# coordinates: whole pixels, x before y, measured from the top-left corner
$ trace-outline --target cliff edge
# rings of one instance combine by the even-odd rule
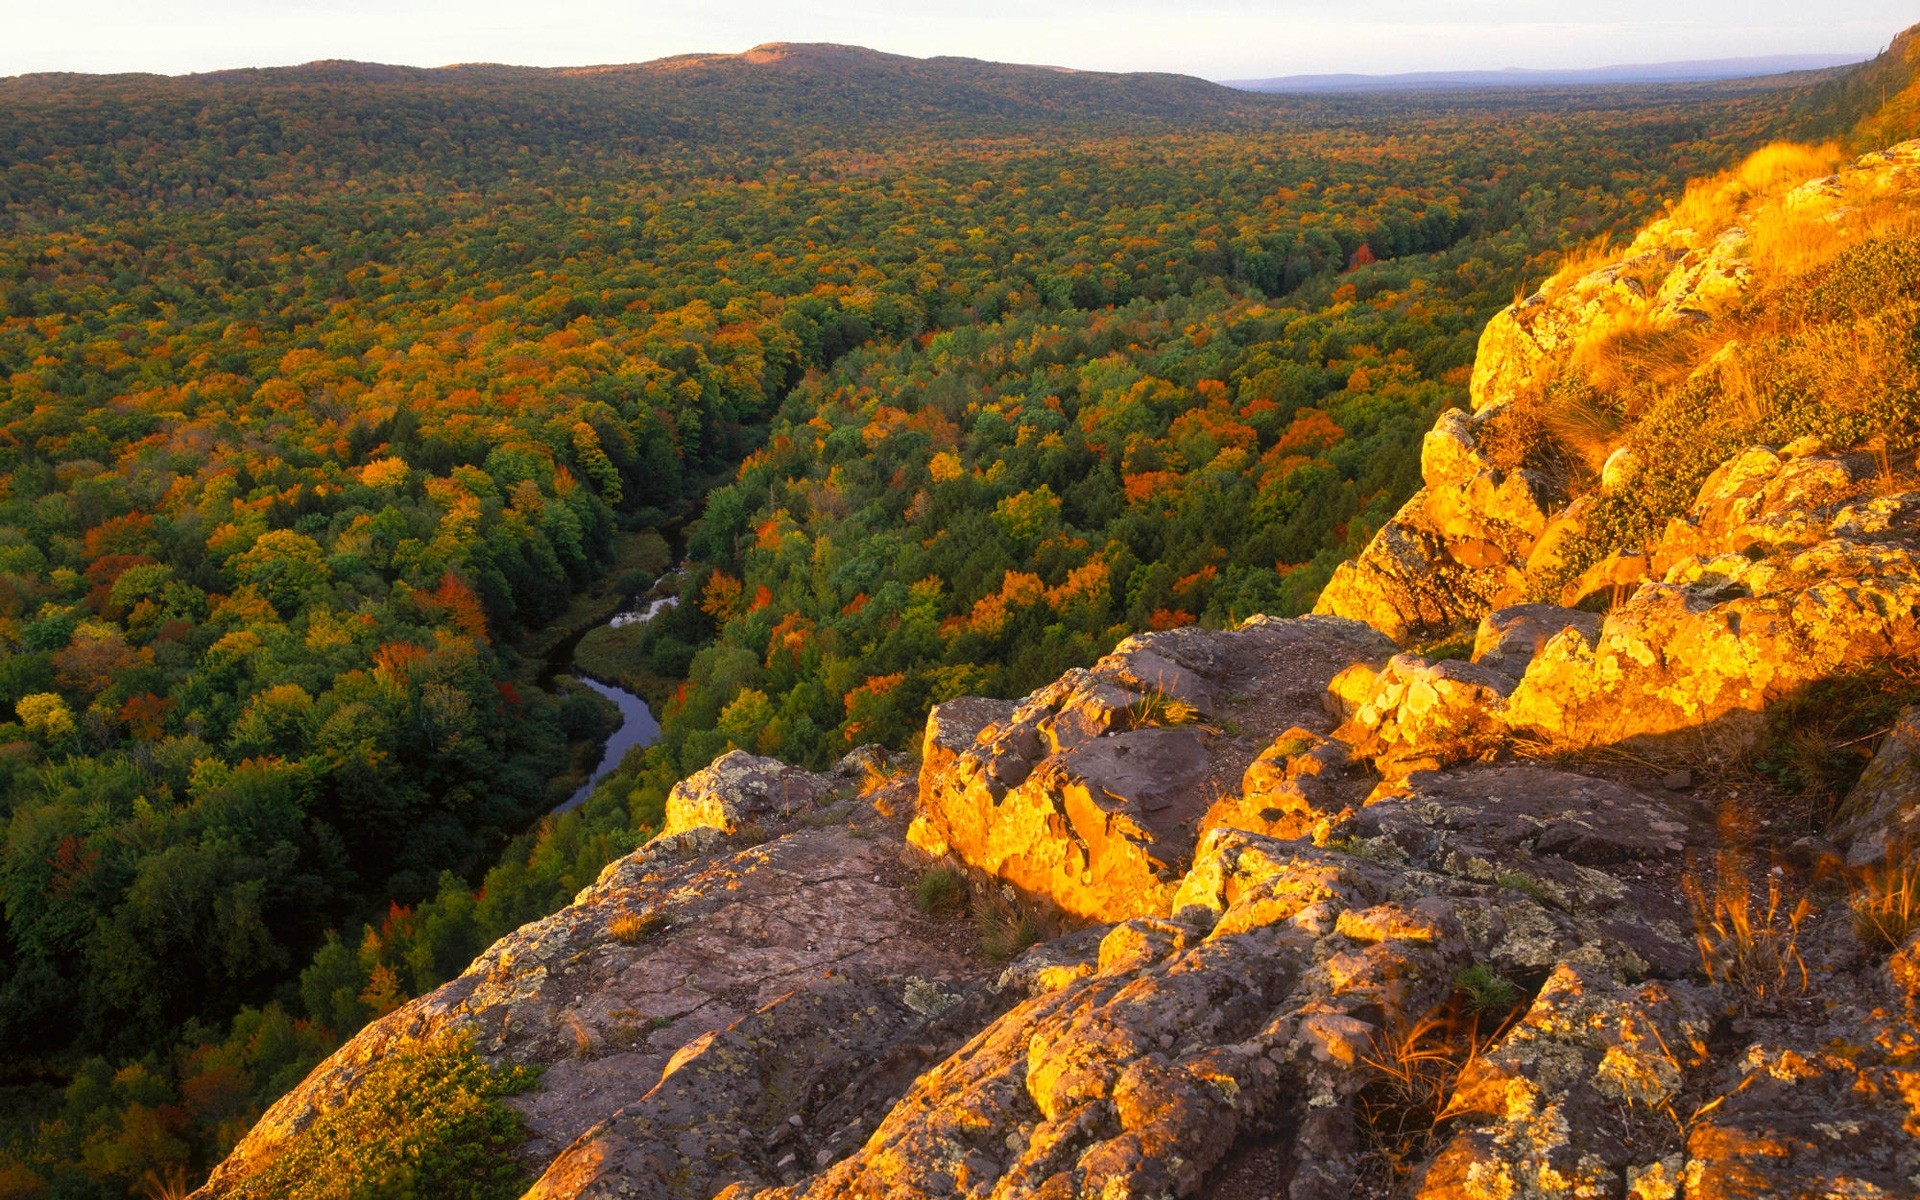
[[[1425,486],[1328,589],[1315,616],[1141,635],[1020,701],[956,699],[931,713],[916,772],[869,752],[822,776],[734,752],[674,789],[667,830],[554,915],[501,940],[458,979],[368,1027],[275,1107],[196,1196],[271,1196],[278,1164],[403,1048],[458,1034],[485,1062],[543,1067],[540,1086],[508,1099],[525,1121],[529,1196],[792,1200],[802,1197],[1618,1197],[1905,1196],[1920,1189],[1920,860],[1913,859],[1920,701],[1920,409],[1912,349],[1920,322],[1920,144],[1909,143],[1827,170],[1814,152],[1771,151],[1699,189],[1625,249],[1573,267],[1489,325],[1473,379],[1473,410],[1443,413],[1424,447]],[[963,887],[1001,955],[948,904]]]

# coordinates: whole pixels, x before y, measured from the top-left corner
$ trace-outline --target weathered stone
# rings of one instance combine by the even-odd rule
[[[1708,841],[1712,827],[1677,797],[1651,797],[1608,781],[1538,766],[1500,766],[1412,774],[1397,790],[1356,812],[1343,832],[1414,868],[1497,887],[1488,905],[1461,911],[1471,917],[1469,933],[1477,956],[1505,970],[1524,973],[1559,963],[1581,946],[1605,946],[1617,963],[1679,976],[1697,966],[1688,913],[1669,896],[1646,893],[1632,884],[1644,863],[1681,862],[1688,848]]]
[[[1518,679],[1546,643],[1567,628],[1576,629],[1590,644],[1597,641],[1602,623],[1599,615],[1566,608],[1537,604],[1526,604],[1496,610],[1483,618],[1476,632],[1472,661]]]
[[[753,848],[689,857],[686,840],[704,834],[719,842],[720,831],[705,827],[662,838],[611,865],[567,909],[509,934],[483,953],[462,976],[364,1028],[270,1109],[198,1195],[204,1200],[244,1195],[244,1184],[322,1111],[340,1103],[376,1058],[448,1030],[468,1033],[485,1059],[542,1066],[541,1087],[511,1100],[524,1114],[531,1136],[523,1154],[540,1167],[599,1121],[646,1098],[677,1050],[706,1034],[726,1030],[756,1009],[835,972],[857,988],[887,987],[904,996],[905,980],[915,976],[956,992],[989,975],[990,965],[949,949],[949,937],[914,907],[897,855],[898,826],[876,821],[870,808],[856,805],[849,817],[870,821],[863,835],[845,825],[797,828]]]
[[[1486,665],[1456,660],[1429,661],[1411,653],[1394,657],[1376,677],[1372,691],[1338,733],[1388,779],[1398,778],[1415,769],[1436,767],[1476,756],[1506,733],[1502,718],[1506,696],[1515,686],[1515,677]]]
[[[1662,1157],[1678,1149],[1676,1132],[1664,1111],[1682,1089],[1686,1072],[1705,1062],[1713,1008],[1685,986],[1656,983],[1622,988],[1596,969],[1562,966],[1552,973],[1524,1017],[1493,1049],[1469,1062],[1445,1109],[1457,1131],[1422,1175],[1414,1193],[1422,1200],[1472,1200],[1492,1196],[1555,1198],[1620,1195],[1631,1179],[1655,1178],[1666,1170]]]
[[[1212,801],[1239,781],[1241,766],[1220,786],[1222,756],[1209,749],[1218,732],[1196,722],[1232,710],[1236,722],[1268,737],[1294,725],[1315,736],[1331,724],[1325,709],[1326,688],[1336,674],[1357,662],[1382,662],[1393,647],[1381,635],[1356,622],[1316,616],[1289,621],[1255,619],[1233,632],[1187,629],[1127,639],[1089,671],[1070,672],[1057,683],[1033,693],[991,725],[970,718],[958,728],[975,728],[972,741],[950,757],[929,753],[920,778],[921,812],[908,834],[915,845],[932,854],[950,854],[1071,918],[1111,921],[1165,913]],[[934,714],[941,729],[950,724],[945,704]]]
[[[1920,531],[1910,528],[1861,541],[1829,536],[1778,560],[1731,553],[1674,562],[1664,582],[1643,584],[1606,617],[1597,642],[1565,632],[1543,646],[1506,702],[1504,718],[1511,728],[1564,745],[1587,746],[1720,724],[1737,735],[1767,703],[1856,662],[1913,653],[1920,643]],[[1747,526],[1777,516],[1766,496],[1830,495],[1838,476],[1816,459],[1785,460],[1770,451],[1745,455],[1715,485],[1722,499],[1707,502],[1702,512],[1731,512]],[[1784,482],[1766,472],[1786,467],[1797,470],[1796,479]]]
[[[1890,850],[1899,855],[1920,849],[1920,708],[1909,707],[1900,714],[1862,775],[1842,803],[1828,831],[1828,839],[1846,849],[1848,862],[1857,867],[1886,861]]]
[[[705,1200],[725,1187],[759,1188],[804,1173],[797,1169],[801,1149],[812,1160],[810,1128],[839,1133],[843,1150],[859,1143],[875,1115],[915,1077],[929,1054],[949,1049],[999,1007],[985,990],[938,1005],[916,1004],[913,985],[852,979],[830,972],[717,1031],[702,1034],[676,1052],[650,1090],[574,1140],[526,1191],[526,1200],[605,1200],[636,1194],[666,1200]]]
[[[791,819],[835,793],[832,781],[769,758],[756,757],[737,750],[725,754],[700,771],[676,784],[669,793],[661,835],[668,837],[707,827],[731,834],[747,821]]]

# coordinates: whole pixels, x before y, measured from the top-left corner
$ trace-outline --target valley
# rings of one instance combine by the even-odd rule
[[[1911,535],[1914,54],[1911,36],[1865,67],[1776,80],[1385,95],[1254,96],[1175,76],[1065,72],[800,44],[591,70],[321,64],[183,77],[22,75],[0,90],[0,716],[0,1197],[235,1196],[712,1196],[1281,1194],[1343,1195],[1477,1196],[1464,1181],[1550,1159],[1563,1178],[1642,1195],[1694,1159],[1734,1180],[1764,1123],[1769,1083],[1727,1082],[1723,1002],[1778,1055],[1813,1055],[1813,1036],[1896,1040],[1905,943],[1863,952],[1828,915],[1799,943],[1683,889],[1753,868],[1715,821],[1763,819],[1727,796],[1763,797],[1797,888],[1823,854],[1898,871],[1895,719],[1911,701]],[[1438,1012],[1485,1051],[1473,1087],[1533,1090],[1534,1125],[1462,1084],[1453,1126],[1362,1068]],[[1818,1021],[1753,972],[1792,968],[1783,945],[1865,998]],[[1569,1083],[1527,1055],[1584,1004],[1601,1081]],[[1895,1089],[1904,1051],[1862,1053],[1801,1077],[1824,1094]],[[1900,1114],[1860,1100],[1861,1178],[1891,1196]],[[1759,739],[1758,777],[1733,777],[1705,730]],[[613,628],[606,618],[660,581],[648,621]],[[625,726],[589,787],[617,682]],[[1606,1102],[1636,1155],[1596,1143]],[[1660,1114],[1684,1097],[1704,1106],[1676,1134]],[[386,1147],[342,1166],[375,1126]]]

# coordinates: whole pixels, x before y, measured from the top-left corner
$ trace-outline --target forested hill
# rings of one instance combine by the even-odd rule
[[[1056,145],[1063,128],[1122,136],[1162,135],[1203,129],[1276,135],[1336,130],[1402,137],[1414,112],[1451,125],[1497,113],[1636,110],[1653,135],[1684,142],[1724,127],[1724,105],[1761,93],[1779,98],[1779,80],[1628,88],[1588,87],[1415,98],[1265,96],[1176,75],[1081,72],[953,58],[915,59],[851,47],[774,44],[736,55],[693,55],[634,65],[565,69],[472,65],[425,69],[336,61],[185,76],[40,74],[0,79],[0,207],[15,218],[75,212],[74,167],[98,198],[174,206],[238,198],[335,197],[344,178],[366,186],[377,176],[415,187],[472,187],[514,182],[554,187],[691,155],[709,172],[757,170],[770,158],[819,170],[873,172],[875,164],[837,155],[937,141],[1038,138]],[[1761,107],[1747,117],[1781,123]]]
[[[1695,177],[1834,113],[1815,93],[1740,86],[1273,100],[1170,77],[1105,76],[802,47],[621,68],[408,70],[340,64],[178,79],[38,77],[0,82],[0,1002],[0,1194],[127,1195],[150,1173],[204,1168],[335,1039],[457,972],[488,940],[555,908],[658,824],[666,787],[731,744],[819,763],[865,740],[907,746],[932,703],[968,692],[1016,696],[1141,629],[1298,612],[1419,483],[1418,443],[1439,409],[1464,402],[1475,340],[1487,317],[1576,248],[1639,224]],[[598,671],[635,678],[663,702],[663,738],[564,818],[541,820],[596,709],[532,688],[518,649],[628,549],[633,565],[666,566],[654,529],[699,504],[678,609],[593,654]]]
[[[276,180],[291,153],[324,173],[392,169],[396,154],[442,178],[479,182],[539,170],[543,184],[678,149],[703,148],[727,161],[743,154],[801,155],[825,147],[851,148],[877,136],[928,135],[975,138],[1068,123],[1141,132],[1186,123],[1260,118],[1274,103],[1188,76],[1078,72],[949,58],[915,59],[838,45],[768,45],[737,55],[686,56],[633,65],[559,70],[473,64],[426,70],[342,61],[177,77],[33,75],[0,80],[0,100],[10,118],[0,136],[0,164],[14,167],[72,153],[125,189],[157,184],[233,188]]]

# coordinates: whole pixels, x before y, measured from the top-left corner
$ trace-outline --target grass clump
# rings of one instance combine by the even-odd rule
[[[539,1073],[528,1067],[491,1065],[478,1058],[467,1034],[446,1034],[408,1045],[372,1063],[344,1104],[320,1115],[268,1168],[242,1186],[237,1194],[251,1200],[385,1200],[402,1197],[442,1200],[510,1200],[520,1194],[527,1180],[527,1165],[515,1153],[527,1135],[521,1116],[501,1099],[533,1088]]]
[[[1920,927],[1920,855],[1909,853],[1905,847],[1889,847],[1885,861],[1859,872],[1853,879],[1850,906],[1853,928],[1863,942],[1895,950],[1901,949]]]
[[[1195,707],[1158,689],[1154,689],[1131,704],[1127,708],[1129,728],[1170,727],[1196,724],[1201,716]]]
[[[1008,961],[1038,941],[1038,930],[1031,917],[1005,897],[989,888],[974,896],[973,913],[981,952],[992,961]]]
[[[1371,1077],[1354,1099],[1362,1150],[1362,1170],[1378,1188],[1369,1194],[1398,1194],[1420,1164],[1430,1160],[1445,1143],[1440,1125],[1448,1116],[1447,1107],[1465,1071],[1521,1016],[1520,990],[1515,988],[1515,1001],[1502,1009],[1470,1010],[1457,998],[1416,1022],[1391,1025],[1373,1034],[1361,1060]]]
[[[947,863],[939,863],[922,872],[915,882],[913,890],[915,906],[925,913],[954,912],[964,907],[967,893],[966,879],[960,870]]]
[[[1779,873],[1767,873],[1764,901],[1759,900],[1745,861],[1736,851],[1725,851],[1716,856],[1713,879],[1705,880],[1691,869],[1682,880],[1695,926],[1696,942],[1704,975],[1727,991],[1742,1010],[1750,1012],[1774,1010],[1788,995],[1806,993],[1811,977],[1796,945],[1801,927],[1812,907],[1805,895],[1789,906]]]
[[[1460,971],[1455,977],[1453,983],[1455,991],[1464,997],[1467,1008],[1476,1013],[1505,1013],[1511,1011],[1520,1001],[1524,993],[1519,985],[1497,973],[1488,964],[1476,963]]]
[[[665,917],[657,911],[640,912],[622,911],[608,923],[608,932],[616,940],[629,946],[642,944],[655,931],[664,924]]]

